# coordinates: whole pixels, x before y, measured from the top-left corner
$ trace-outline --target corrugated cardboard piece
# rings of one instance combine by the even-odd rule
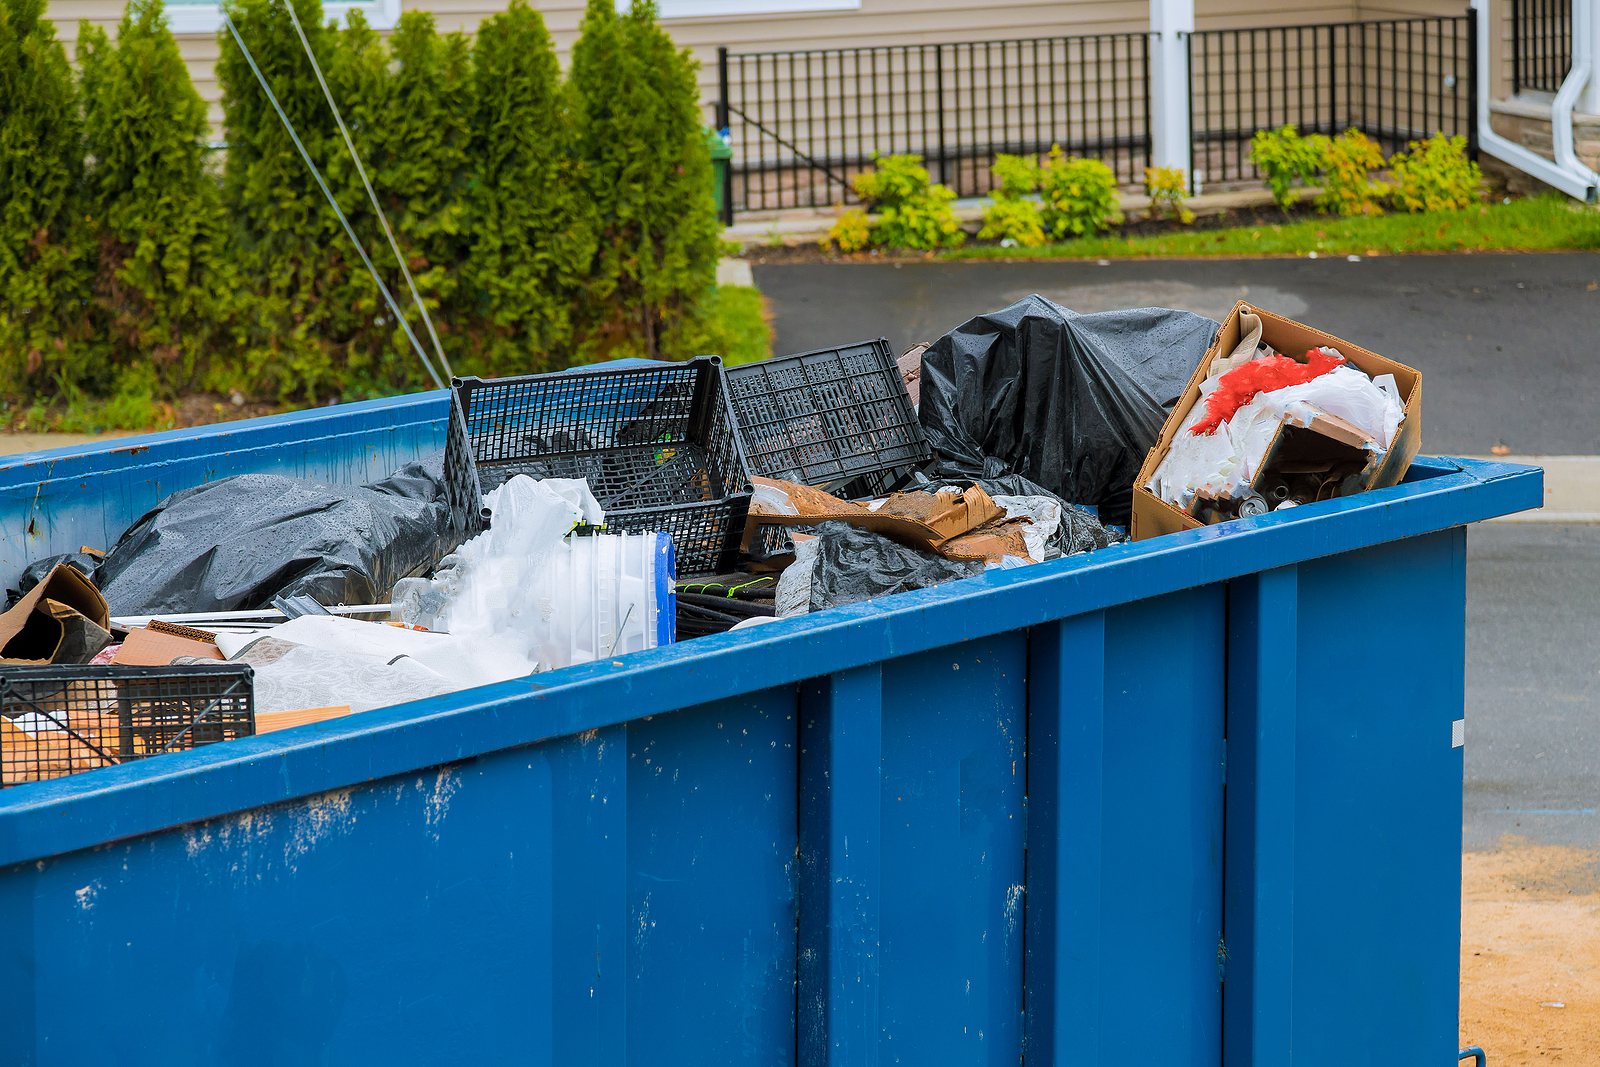
[[[219,660],[226,659],[216,645],[148,628],[131,630],[111,663],[121,665],[146,666],[167,666],[180,656]]]
[[[93,582],[72,567],[61,564],[8,611],[0,615],[0,663],[84,663],[111,641],[108,606]]]
[[[1147,487],[1200,394],[1199,389],[1215,359],[1236,349],[1241,338],[1240,313],[1255,313],[1262,321],[1262,340],[1280,353],[1302,360],[1308,349],[1325,346],[1337,349],[1351,365],[1371,376],[1392,373],[1404,399],[1404,417],[1386,455],[1376,469],[1363,473],[1365,491],[1399,484],[1420,448],[1421,375],[1418,371],[1326,333],[1240,301],[1227,317],[1215,341],[1201,361],[1142,466],[1134,486],[1131,537],[1136,541],[1205,525],[1199,519],[1153,495]],[[1353,446],[1366,438],[1358,429],[1330,416],[1318,418],[1312,429],[1339,443]],[[1279,445],[1276,439],[1268,455]]]

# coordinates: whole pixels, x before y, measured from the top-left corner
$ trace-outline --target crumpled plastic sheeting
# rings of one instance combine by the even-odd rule
[[[829,521],[811,528],[815,536],[809,580],[808,611],[817,611],[913,589],[923,588],[982,573],[986,569],[982,562],[959,562],[906,547],[878,534],[840,521]],[[797,547],[797,559],[783,574],[802,566],[799,554],[805,543]],[[780,578],[780,604],[785,596]]]
[[[372,603],[384,599],[397,579],[427,571],[451,548],[449,510],[444,501],[443,451],[402,467],[387,480],[363,486],[332,485],[275,475],[245,474],[174,493],[141,518],[115,544],[97,571],[97,579],[114,616],[262,608],[278,595],[308,595],[323,605]]]
[[[249,663],[254,669],[254,704],[257,714],[303,709],[348,705],[353,714],[454,692],[464,687],[415,660],[402,655],[389,659],[296,643],[269,636],[259,638],[232,658],[233,662]],[[204,664],[216,661],[185,657],[180,661]]]
[[[984,475],[985,457],[998,459],[1007,471],[1020,474],[1070,502],[1097,507],[1104,522],[1126,526],[1130,520],[1132,486],[1144,458],[1220,327],[1216,322],[1188,312],[1150,308],[1080,315],[1034,294],[999,312],[978,316],[940,339],[923,356],[919,418],[940,465],[940,477],[977,479]]]

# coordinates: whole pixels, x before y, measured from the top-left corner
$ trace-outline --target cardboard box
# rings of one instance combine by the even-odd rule
[[[834,497],[825,491],[791,482],[755,477],[755,484],[783,491],[799,515],[781,514],[764,510],[759,499],[751,504],[749,527],[758,523],[801,526],[837,520],[879,533],[909,547],[936,552],[947,542],[1005,517],[1005,512],[991,500],[981,487],[973,486],[961,493],[892,493],[876,508]]]
[[[1241,337],[1240,314],[1245,311],[1259,315],[1263,326],[1262,341],[1283,355],[1302,360],[1309,349],[1325,346],[1337,349],[1351,365],[1371,376],[1392,373],[1404,399],[1404,417],[1385,457],[1373,470],[1363,472],[1363,491],[1399,484],[1420,448],[1421,375],[1418,371],[1331,335],[1241,301],[1229,314],[1215,341],[1201,361],[1142,466],[1134,486],[1131,535],[1135,541],[1205,525],[1202,521],[1157,497],[1146,488],[1167,453],[1184,420],[1200,396],[1199,388],[1215,359],[1236,349]],[[1272,457],[1305,433],[1320,432],[1324,438],[1353,447],[1361,432],[1335,418],[1314,431],[1296,427],[1281,427],[1266,455]]]

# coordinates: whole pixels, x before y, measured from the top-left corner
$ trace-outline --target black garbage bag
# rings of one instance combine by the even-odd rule
[[[904,591],[927,587],[983,573],[985,566],[982,562],[952,561],[931,553],[909,548],[871,531],[840,521],[829,521],[811,528],[819,542],[810,584],[810,612]]]
[[[363,486],[333,485],[273,475],[245,474],[172,494],[130,528],[107,554],[96,575],[113,615],[128,615],[254,609],[268,606],[275,595],[308,595],[323,605],[377,603],[399,578],[425,573],[456,545],[450,534],[449,510],[444,495],[442,451],[401,468],[386,480]]]
[[[1220,325],[1190,312],[1148,308],[1080,315],[1034,294],[1001,311],[974,318],[934,343],[922,357],[920,420],[945,478],[982,478],[987,456],[1072,503],[1097,507],[1104,523],[1125,526],[1130,520],[1132,485],[1140,466]]]

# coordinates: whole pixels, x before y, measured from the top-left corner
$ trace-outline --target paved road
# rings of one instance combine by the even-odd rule
[[[776,352],[787,353],[885,335],[900,349],[1034,291],[1084,312],[1153,304],[1180,307],[1219,318],[1239,298],[1303,320],[1423,370],[1425,452],[1481,455],[1502,442],[1517,454],[1600,455],[1600,254],[1556,254],[1307,260],[1037,264],[757,265],[753,274],[776,312]],[[1486,522],[1469,533],[1466,795],[1463,843],[1469,848],[1489,847],[1507,833],[1569,846],[1600,847],[1600,807],[1600,525],[1521,525]]]
[[[1600,253],[1386,257],[1370,259],[1167,261],[1095,263],[956,263],[756,265],[753,277],[774,304],[777,353],[790,353],[886,335],[899,351],[918,340],[932,340],[973,315],[1002,307],[1033,291],[1081,312],[1147,305],[1178,307],[1219,318],[1240,298],[1302,320],[1423,371],[1425,388],[1423,448],[1434,453],[1481,454],[1500,444],[1519,454],[1600,454],[1600,358]]]

